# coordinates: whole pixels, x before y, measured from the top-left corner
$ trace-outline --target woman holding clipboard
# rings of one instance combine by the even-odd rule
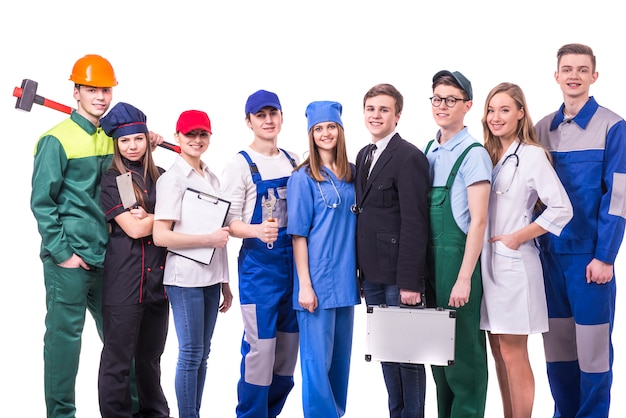
[[[180,418],[198,417],[205,380],[211,340],[218,312],[226,312],[231,306],[233,297],[230,288],[226,246],[229,235],[229,227],[219,227],[213,231],[201,234],[193,234],[176,231],[175,223],[195,222],[194,220],[182,219],[184,195],[190,189],[213,196],[219,195],[221,188],[218,178],[200,158],[208,148],[212,134],[210,120],[206,113],[198,110],[187,110],[182,113],[177,121],[175,138],[181,149],[172,166],[157,181],[157,197],[153,237],[156,244],[170,249],[215,248],[209,264],[181,255],[182,251],[168,252],[163,281],[172,309],[179,347],[175,381],[175,388]]]

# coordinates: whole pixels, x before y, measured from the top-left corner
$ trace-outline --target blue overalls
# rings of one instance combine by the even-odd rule
[[[251,224],[259,224],[270,217],[262,202],[272,194],[277,199],[272,214],[279,224],[279,235],[272,248],[257,238],[244,238],[238,260],[240,306],[245,329],[240,350],[242,354],[241,377],[238,386],[238,404],[236,409],[237,417],[261,418],[276,417],[281,411],[288,395],[295,384],[293,376],[297,360],[299,341],[298,326],[292,303],[293,285],[293,254],[291,237],[286,234],[287,218],[286,187],[289,176],[263,181],[256,165],[245,151],[240,151],[249,164],[253,182],[257,189],[257,198]],[[281,150],[295,168],[296,164],[286,151]]]

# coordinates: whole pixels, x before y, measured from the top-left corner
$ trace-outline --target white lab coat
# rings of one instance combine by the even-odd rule
[[[489,243],[489,238],[514,232],[533,222],[535,202],[539,198],[546,207],[535,220],[541,227],[558,236],[572,217],[573,211],[569,198],[558,177],[542,148],[522,143],[517,151],[519,165],[514,169],[514,156],[509,158],[502,169],[505,159],[514,152],[519,143],[516,139],[493,169],[488,220],[481,257],[483,292],[480,327],[495,334],[513,334],[526,335],[548,331],[548,318],[543,276],[539,254],[534,240],[523,242],[517,250],[509,249],[500,241]],[[505,192],[498,195],[495,190]]]

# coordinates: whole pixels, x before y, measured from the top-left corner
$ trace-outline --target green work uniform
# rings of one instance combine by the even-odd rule
[[[482,286],[479,261],[471,277],[471,288],[469,302],[456,310],[455,359],[453,366],[432,366],[433,377],[437,387],[438,414],[439,418],[458,417],[484,417],[487,383],[486,343],[484,331],[480,330],[480,310],[482,295]],[[465,149],[454,164],[445,186],[431,188],[429,194],[430,230],[428,258],[431,274],[426,285],[426,299],[430,307],[453,308],[448,305],[450,295],[457,278],[463,259],[467,236],[458,226],[453,215],[450,197],[450,189],[460,166],[469,150],[481,144],[475,143]],[[430,147],[431,143],[426,149],[427,154]]]

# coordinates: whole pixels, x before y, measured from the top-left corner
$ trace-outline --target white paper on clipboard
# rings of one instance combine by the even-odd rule
[[[217,197],[188,187],[183,196],[181,211],[181,219],[185,221],[175,222],[173,231],[190,234],[204,234],[213,232],[223,226],[230,206],[230,202]],[[204,264],[209,265],[215,252],[215,248],[211,247],[176,248],[168,247],[168,251]]]

